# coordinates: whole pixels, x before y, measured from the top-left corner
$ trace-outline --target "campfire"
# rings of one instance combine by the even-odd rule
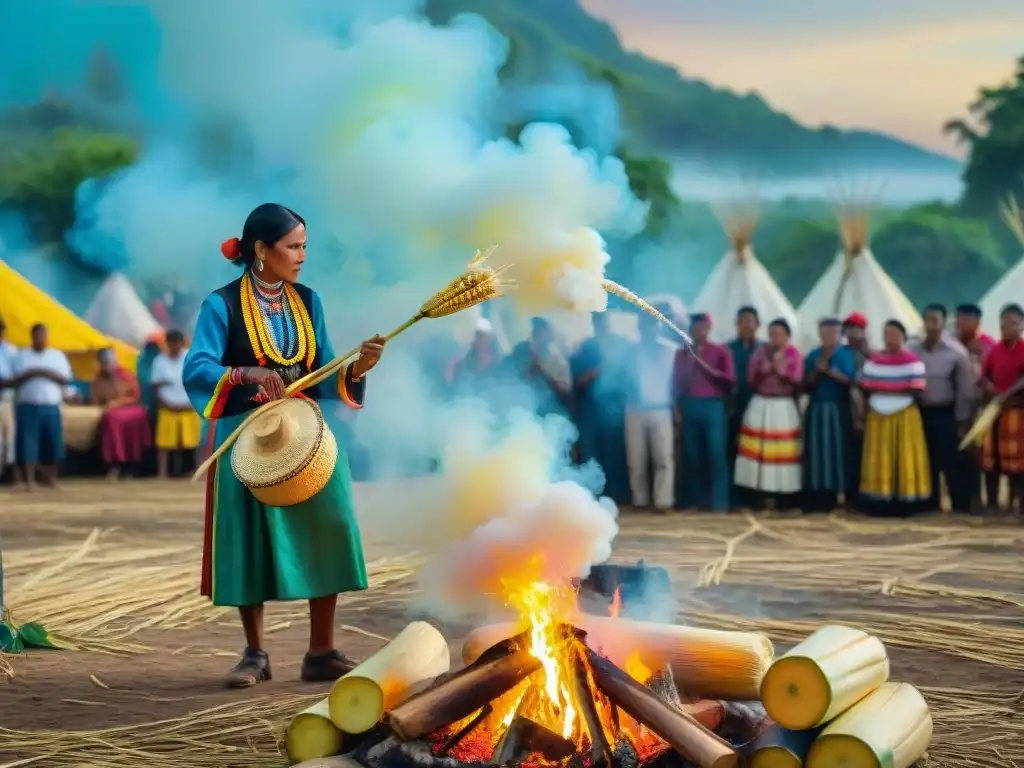
[[[616,617],[624,595],[616,589],[608,617],[579,611],[576,589],[586,593],[589,586],[529,579],[521,585],[504,583],[508,604],[519,612],[519,623],[477,627],[462,644],[464,668],[450,673],[450,650],[441,632],[425,622],[414,622],[358,668],[335,683],[328,698],[293,717],[286,739],[289,756],[303,768],[512,768],[737,768],[741,761],[751,768],[859,766],[909,768],[926,752],[933,726],[927,702],[911,684],[889,681],[888,654],[882,642],[861,629],[826,624],[777,660],[770,640],[760,633],[714,630]],[[606,566],[601,575],[617,577],[618,566]],[[633,571],[647,578],[641,564]]]
[[[680,696],[670,668],[650,669],[636,653],[620,668],[589,643],[585,632],[564,620],[576,615],[574,589],[534,581],[520,588],[507,585],[509,602],[521,615],[527,630],[492,645],[464,669],[443,676],[382,715],[384,739],[358,752],[360,761],[374,768],[412,764],[562,766],[633,766],[647,764],[675,752],[700,768],[731,768],[739,763],[731,744],[712,731],[721,725],[725,707],[718,701],[685,702]]]

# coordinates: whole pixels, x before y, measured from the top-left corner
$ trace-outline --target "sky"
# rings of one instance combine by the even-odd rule
[[[960,158],[965,152],[940,130],[946,119],[962,115],[981,84],[996,84],[1011,75],[1016,58],[1024,54],[1024,0],[717,0],[581,0],[590,12],[613,23],[626,47],[677,66],[685,74],[740,91],[757,90],[774,106],[813,126],[823,123],[880,130]]]

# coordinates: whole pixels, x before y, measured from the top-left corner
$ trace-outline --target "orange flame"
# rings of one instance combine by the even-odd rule
[[[589,733],[588,719],[580,714],[585,702],[576,701],[575,670],[579,641],[567,628],[567,622],[578,613],[575,592],[569,584],[553,585],[534,577],[505,578],[502,583],[508,605],[520,614],[522,625],[526,627],[530,654],[540,662],[540,668],[517,686],[491,703],[492,713],[471,731],[473,735],[446,752],[447,756],[467,762],[487,761],[517,717],[524,717],[572,742],[580,755],[594,742],[596,735]],[[669,746],[646,727],[615,707],[596,687],[591,670],[587,670],[587,684],[596,706],[599,725],[607,742],[614,745],[617,738],[624,737],[633,744],[642,765],[666,752]],[[625,662],[624,671],[641,683],[647,684],[654,674],[637,652]],[[525,766],[554,768],[555,763],[536,753],[520,763]],[[448,736],[469,725],[478,712],[445,730]],[[621,608],[621,594],[617,588],[610,607],[611,616],[616,616]]]
[[[524,713],[568,739],[572,736],[576,727],[577,715],[572,700],[565,670],[570,669],[568,653],[572,650],[568,639],[560,636],[560,629],[555,617],[558,605],[564,605],[571,597],[546,582],[532,581],[520,589],[506,582],[509,603],[520,612],[530,628],[530,654],[540,661],[547,712],[537,713]]]

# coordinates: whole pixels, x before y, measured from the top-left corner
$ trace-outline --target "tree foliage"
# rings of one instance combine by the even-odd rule
[[[65,127],[27,140],[23,136],[6,144],[0,135],[0,207],[16,210],[25,215],[39,240],[43,242],[59,241],[75,221],[75,193],[81,183],[88,179],[107,175],[134,162],[138,154],[138,146],[132,139],[123,135]]]
[[[645,234],[652,236],[660,236],[666,232],[673,217],[679,210],[680,202],[671,185],[672,167],[664,158],[649,156],[645,157],[631,155],[626,149],[619,149],[619,155],[624,163],[631,190],[636,197],[649,205]]]
[[[1011,191],[1024,198],[1024,55],[1017,61],[1016,70],[1006,82],[998,86],[981,88],[978,97],[969,107],[970,117],[951,120],[945,126],[946,132],[954,135],[969,148],[969,156],[963,175],[965,190],[962,202],[964,211],[973,215],[990,216],[997,206],[997,201]]]
[[[567,61],[575,63],[590,78],[610,83],[617,92],[631,148],[648,153],[685,153],[710,159],[734,162],[763,171],[812,172],[849,166],[945,171],[956,170],[953,161],[885,135],[863,131],[843,131],[834,127],[810,128],[774,108],[757,92],[738,93],[680,73],[676,68],[624,48],[613,27],[590,14],[579,0],[426,0],[426,13],[431,20],[441,24],[461,13],[477,13],[512,41],[510,56],[501,75],[528,81]]]

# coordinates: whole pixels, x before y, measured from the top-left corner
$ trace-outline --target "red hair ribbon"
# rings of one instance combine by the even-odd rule
[[[239,258],[241,255],[240,238],[234,237],[224,241],[221,245],[221,252],[225,258],[233,261]]]

